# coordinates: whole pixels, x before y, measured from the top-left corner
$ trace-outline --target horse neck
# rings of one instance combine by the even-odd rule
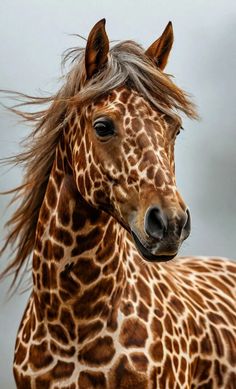
[[[124,262],[125,257],[124,253],[126,237],[126,232],[113,217],[102,211],[91,207],[82,197],[77,189],[72,175],[66,171],[59,147],[56,153],[56,158],[52,170],[43,202],[40,210],[36,233],[36,238],[33,259],[33,295],[36,303],[37,317],[41,320],[53,320],[58,319],[62,307],[71,307],[70,314],[78,320],[92,319],[98,317],[109,319],[108,315],[112,316],[111,311],[118,302],[123,290],[126,277],[126,272]],[[110,317],[111,324],[112,326],[112,317]]]

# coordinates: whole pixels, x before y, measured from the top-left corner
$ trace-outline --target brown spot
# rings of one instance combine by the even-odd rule
[[[123,104],[127,104],[128,100],[130,96],[130,92],[126,91],[128,90],[124,90],[120,93],[119,98],[119,99]],[[126,119],[130,119],[128,118],[130,117],[126,118]]]
[[[13,371],[14,373],[15,383],[16,381],[17,387],[19,389],[32,389],[31,380],[29,376],[26,376],[18,372],[16,368],[14,367]],[[47,387],[44,388],[47,389]]]
[[[200,293],[208,299],[210,300],[214,300],[212,299],[214,298],[212,293],[207,290],[203,288],[198,287],[200,288],[198,289]]]
[[[63,167],[62,156],[60,152],[58,152],[57,155],[56,162],[58,170],[61,171],[63,170]]]
[[[43,254],[44,259],[52,259],[52,245],[51,241],[47,239],[44,243]]]
[[[18,349],[17,349],[15,358],[14,363],[17,365],[21,365],[24,360],[26,356],[27,352],[27,348],[21,343],[20,342]]]
[[[57,295],[56,294],[51,292],[51,293],[46,295],[45,298],[46,298],[45,303],[48,305],[47,310],[47,319],[50,321],[57,319],[60,305],[60,301]]]
[[[182,315],[185,309],[185,308],[183,304],[180,299],[173,295],[173,297],[172,295],[169,303],[172,309],[173,308],[178,314]]]
[[[229,375],[229,377],[225,387],[225,389],[235,389],[236,375],[236,373],[235,372],[231,372]]]
[[[81,343],[90,338],[92,338],[102,330],[103,326],[103,322],[101,320],[97,320],[91,323],[87,323],[78,325],[78,334],[79,342]]]
[[[220,280],[212,276],[208,276],[208,279],[215,288],[219,289],[229,296],[232,296],[230,297],[234,298],[234,294],[233,296],[232,292],[228,286],[220,281]]]
[[[30,347],[29,356],[30,364],[32,364],[34,369],[40,369],[45,367],[52,363],[53,359],[53,358],[51,354],[48,349],[48,343],[46,340],[38,344],[32,344]]]
[[[151,344],[149,351],[152,358],[155,362],[161,362],[163,358],[163,347],[162,342],[158,340],[158,341],[155,342]]]
[[[223,385],[223,376],[220,362],[217,360],[215,360],[214,363],[214,374],[218,387],[222,387]]]
[[[236,339],[235,335],[233,335],[231,331],[225,328],[221,328],[221,332],[223,336],[224,342],[225,340],[225,345],[227,352],[228,359],[232,366],[235,366],[236,364]]]
[[[142,149],[146,147],[149,143],[147,135],[144,133],[140,133],[137,137],[137,143],[139,148]],[[140,120],[138,123],[138,128],[142,127],[141,126]],[[133,123],[134,119],[132,122]]]
[[[44,323],[40,323],[42,324],[38,324],[38,326],[36,332],[34,333],[33,340],[37,340],[38,342],[40,341],[46,337],[46,331]]]
[[[173,358],[173,362],[176,372],[178,370],[179,362],[179,361],[176,355],[174,355]]]
[[[154,173],[155,171],[153,166],[150,166],[147,170],[147,176],[149,179],[153,179],[154,177]]]
[[[59,222],[64,226],[68,226],[70,222],[70,209],[69,204],[70,204],[68,196],[65,196],[61,195],[59,199],[59,201],[57,211],[58,211],[57,214]]]
[[[172,362],[169,355],[167,355],[166,359],[165,359],[163,367],[161,376],[159,378],[159,382],[160,388],[166,388],[166,384],[168,381],[168,388],[174,388],[175,378],[175,374],[174,374]]]
[[[135,318],[129,318],[131,319],[126,319],[123,321],[120,333],[119,338],[120,343],[125,347],[145,347],[146,340],[148,335],[147,332],[146,327],[139,319]]]
[[[159,168],[155,175],[155,185],[157,188],[162,186],[165,180],[165,177],[163,171],[160,169]]]
[[[55,187],[51,179],[50,179],[48,183],[48,185],[46,194],[47,202],[50,207],[54,209],[56,206],[57,200],[57,196]]]
[[[141,300],[140,302],[137,309],[137,313],[139,317],[146,321],[148,321],[149,310],[146,306]]]
[[[100,372],[96,372],[87,370],[86,371],[82,371],[80,374],[78,383],[80,389],[107,389],[107,386],[105,377],[104,373]]]
[[[210,355],[212,352],[213,351],[212,348],[211,339],[210,341],[209,335],[206,334],[201,340],[200,345],[200,350],[201,354],[203,354]]]
[[[129,389],[133,388],[138,389],[148,389],[148,384],[146,375],[136,371],[133,369],[131,367],[126,356],[122,355],[118,361],[109,374],[109,389]]]
[[[53,368],[51,372],[53,378],[57,379],[59,378],[60,380],[64,378],[70,377],[74,370],[74,363],[71,362],[69,363],[62,361],[58,361],[54,367]]]
[[[115,272],[118,266],[119,262],[119,257],[117,254],[108,264],[103,267],[103,273],[104,275],[108,275]]]
[[[163,282],[159,282],[158,285],[158,286],[164,297],[166,299],[168,298],[170,290],[169,289],[168,285],[164,284]],[[163,301],[163,298],[162,299]]]
[[[182,371],[186,371],[187,365],[186,359],[183,357],[181,359],[181,369]]]
[[[69,246],[72,245],[73,241],[71,234],[66,229],[59,227],[55,227],[52,235],[57,241],[65,245],[65,246]]]
[[[153,367],[150,374],[151,389],[160,389],[158,388],[157,387],[157,377],[160,373],[160,365],[157,369],[157,367]]]
[[[213,340],[213,341],[217,355],[220,357],[222,357],[224,354],[224,347],[222,341],[221,335],[218,328],[212,325],[210,325],[210,329],[212,334]]]
[[[147,150],[149,151],[145,151],[145,153],[143,155],[143,160],[146,160],[148,162],[148,166],[153,165],[155,166],[157,162],[157,159],[154,151],[152,150]]]
[[[173,335],[173,328],[171,319],[169,314],[167,313],[164,319],[164,324],[165,332],[166,330],[169,334]]]
[[[155,300],[155,306],[154,313],[157,317],[159,319],[163,317],[164,315],[164,308],[163,304],[161,304]]]
[[[81,288],[80,283],[75,280],[74,279],[70,273],[66,271],[66,268],[65,271],[62,271],[59,276],[59,280],[60,286],[65,291],[71,296],[73,296],[78,295]]]
[[[187,291],[188,294],[191,298],[191,300],[195,301],[198,307],[199,309],[199,307],[204,308],[206,307],[205,303],[202,297],[199,293],[192,289],[191,289]]]
[[[130,357],[134,365],[135,369],[137,369],[139,371],[145,372],[147,370],[148,364],[148,360],[146,356],[142,353],[136,352],[130,354]]]
[[[50,324],[49,322],[48,327],[49,331],[52,338],[60,342],[61,343],[68,344],[69,342],[68,336],[65,330],[61,325],[57,324]]]
[[[173,343],[174,349],[177,355],[178,353],[179,355],[179,351],[180,349],[178,341],[175,339],[174,338]]]
[[[187,351],[187,344],[185,339],[182,335],[180,339],[181,348],[184,353]]]
[[[140,295],[140,298],[144,300],[149,307],[151,304],[151,297],[150,290],[148,286],[144,281],[139,275],[137,282],[137,288]]]
[[[232,265],[227,265],[227,270],[232,273],[235,274],[236,274],[236,268],[235,264],[232,263]]]
[[[91,259],[83,258],[79,258],[79,259],[76,263],[73,268],[73,272],[80,281],[84,284],[89,284],[96,280],[98,277],[100,273],[100,267],[99,267],[93,263],[95,262]]]
[[[197,358],[196,366],[194,370],[194,378],[198,378],[199,382],[207,380],[210,376],[211,375],[210,373],[212,365],[212,361],[205,359],[203,359],[199,357],[200,358]]]
[[[95,285],[92,286],[87,288],[82,295],[78,299],[76,303],[78,305],[84,306],[87,310],[87,308],[89,304],[93,304],[98,300],[103,297],[112,295],[111,294],[113,289],[114,283],[113,277],[108,277],[98,281]]]
[[[41,207],[39,216],[40,220],[43,224],[46,224],[49,220],[50,216],[50,212],[45,202],[44,201]]]
[[[91,307],[85,304],[81,305],[83,304],[78,305],[76,302],[73,307],[74,309],[74,313],[77,319],[90,319],[99,317],[105,317],[108,315],[109,309],[106,303],[102,301],[98,301],[97,303],[92,306]]]
[[[57,260],[57,261],[63,258],[64,256],[64,248],[61,246],[55,243],[52,244],[53,258]]]
[[[92,366],[98,366],[108,364],[112,359],[115,353],[115,349],[114,347],[113,340],[110,336],[106,336],[104,337],[100,337],[86,344],[79,352],[78,358],[80,362],[80,363],[84,363],[89,365]]]
[[[42,284],[44,288],[49,288],[50,284],[50,275],[49,271],[48,266],[45,262],[43,262],[42,267]]]
[[[169,351],[170,351],[171,355],[173,351],[172,342],[172,341],[170,337],[166,335],[164,338],[165,349]]]
[[[135,288],[132,286],[130,291],[131,299],[134,303],[135,302],[137,301],[137,294]]]
[[[197,323],[195,318],[194,317],[189,315],[188,323],[189,333],[192,335],[196,335],[194,336],[199,337],[203,332],[203,328],[205,327],[202,327]]]
[[[209,312],[208,311],[207,316],[212,323],[217,324],[227,324],[225,320],[222,316],[217,314],[218,313],[213,312]]]
[[[120,309],[122,313],[126,316],[128,316],[134,312],[134,310],[133,303],[130,301],[126,301],[128,302],[123,301],[122,303],[121,301]]]
[[[80,229],[84,227],[86,220],[86,215],[85,215],[77,209],[73,211],[72,218],[72,229],[74,232],[78,232]]]
[[[39,269],[41,261],[40,257],[35,253],[34,252],[33,259],[33,267],[34,271],[37,271]]]
[[[193,354],[199,353],[198,352],[198,343],[196,339],[191,339],[190,348],[189,348],[191,356]]]
[[[218,306],[221,312],[225,315],[227,319],[229,324],[232,326],[236,327],[236,320],[235,309],[236,308],[232,307],[233,312],[232,312],[228,309],[229,307],[229,303],[228,305],[226,301],[227,306],[221,303],[218,303]]]
[[[97,246],[97,245],[101,239],[102,235],[102,230],[98,227],[94,227],[89,233],[84,235],[82,234],[78,235],[76,239],[77,245],[78,246],[74,248],[71,253],[72,256],[77,256],[81,254],[86,251],[88,251]]]

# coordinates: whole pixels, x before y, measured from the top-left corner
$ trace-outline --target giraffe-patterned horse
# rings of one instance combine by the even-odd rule
[[[60,91],[52,97],[36,99],[25,96],[29,104],[52,103],[37,113],[16,112],[35,123],[34,131],[27,142],[27,150],[11,161],[27,165],[23,185],[15,190],[23,201],[8,223],[12,228],[5,244],[17,242],[16,255],[5,272],[15,270],[15,279],[32,251],[33,289],[19,329],[15,348],[14,375],[18,389],[151,389],[236,388],[236,263],[225,259],[196,257],[192,258],[175,258],[181,244],[190,234],[190,213],[176,187],[174,159],[174,144],[181,127],[180,110],[190,117],[196,117],[194,107],[184,92],[163,72],[173,43],[172,24],[168,24],[162,35],[145,51],[133,41],[124,41],[109,48],[104,18],[94,26],[89,35],[85,49],[74,49],[67,56],[73,55],[72,66]]]

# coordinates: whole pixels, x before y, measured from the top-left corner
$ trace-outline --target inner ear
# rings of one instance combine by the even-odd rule
[[[108,62],[109,42],[108,37],[105,30],[105,24],[106,22],[104,18],[94,25],[89,35],[85,51],[85,62],[86,78],[89,79],[102,69],[102,67]]]
[[[174,38],[172,24],[173,23],[169,22],[161,36],[146,50],[145,54],[152,60],[153,60],[159,69],[164,70],[165,66],[166,66],[171,49],[173,44]]]

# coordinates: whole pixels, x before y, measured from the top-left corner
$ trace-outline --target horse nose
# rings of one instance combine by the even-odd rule
[[[160,207],[156,206],[152,206],[147,210],[144,221],[144,226],[146,234],[157,241],[161,241],[167,233],[168,229],[172,230],[172,228],[168,228],[168,220],[166,215]],[[175,224],[174,222],[175,227],[172,232],[175,230],[176,235],[183,240],[187,239],[190,233],[191,227],[191,221],[189,209],[185,209],[187,210],[181,216],[181,217],[176,219]]]
[[[158,241],[162,240],[167,230],[167,219],[160,207],[156,206],[151,206],[147,211],[145,216],[144,225],[145,231],[149,237],[153,238]]]

